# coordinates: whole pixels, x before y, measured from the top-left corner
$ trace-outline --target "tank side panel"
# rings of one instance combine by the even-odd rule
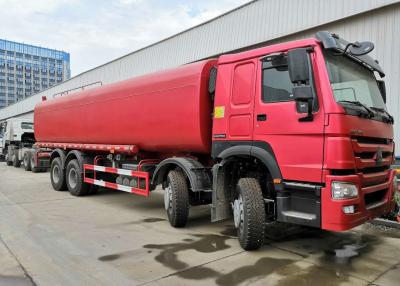
[[[209,70],[214,61],[207,61],[184,66],[176,69],[137,78],[42,103],[35,107],[35,128],[37,140],[42,142],[112,144],[133,144],[138,145],[140,149],[158,152],[196,152],[205,153],[210,151],[211,131],[211,104],[207,90]]]

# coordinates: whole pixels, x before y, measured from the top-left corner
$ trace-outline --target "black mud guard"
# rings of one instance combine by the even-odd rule
[[[84,170],[83,169],[84,164],[91,164],[93,163],[90,156],[85,155],[85,154],[78,150],[72,150],[70,151],[69,151],[65,159],[65,163],[66,163],[75,158],[77,159],[79,164],[81,173],[83,173]],[[66,169],[66,166],[65,167]]]
[[[63,171],[66,167],[65,165],[66,157],[66,152],[64,150],[57,148],[51,152],[50,159],[50,165],[55,158],[60,157],[62,165],[62,166]]]
[[[154,189],[157,185],[162,183],[165,179],[169,171],[177,167],[181,168],[184,172],[189,180],[191,190],[194,192],[206,191],[211,190],[211,172],[209,168],[205,168],[201,163],[197,161],[192,158],[186,157],[176,157],[170,158],[164,160],[160,163],[158,165],[154,172],[151,182],[152,189]]]
[[[274,154],[270,145],[265,142],[257,142],[259,141],[244,143],[248,142],[239,141],[237,145],[233,145],[236,143],[231,141],[227,141],[227,148],[225,149],[219,145],[219,149],[222,150],[216,157],[222,159],[222,164],[231,157],[236,156],[245,156],[257,158],[259,160],[266,166],[270,173],[273,179],[279,179],[281,183],[276,183],[274,184],[276,191],[283,191],[282,175],[278,164]]]

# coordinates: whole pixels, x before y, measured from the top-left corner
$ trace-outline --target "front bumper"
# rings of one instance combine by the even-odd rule
[[[394,190],[393,185],[393,178],[396,174],[396,170],[389,170],[389,179],[383,183],[376,185],[366,187],[362,187],[362,175],[360,174],[343,176],[334,176],[328,175],[326,178],[326,187],[321,190],[321,228],[323,229],[335,231],[344,231],[355,227],[367,221],[388,213],[394,209],[393,193],[399,189]],[[352,183],[358,187],[359,193],[358,197],[349,199],[344,199],[336,200],[332,199],[332,191],[331,189],[332,181],[336,181]],[[351,214],[345,214],[342,207],[355,205],[355,212]]]

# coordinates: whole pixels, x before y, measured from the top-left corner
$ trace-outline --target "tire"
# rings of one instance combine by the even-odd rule
[[[181,172],[173,170],[168,173],[166,184],[164,191],[164,201],[169,221],[172,226],[177,228],[185,226],[187,222],[189,214],[189,192],[185,175]]]
[[[236,188],[238,197],[234,202],[234,211],[235,225],[237,229],[238,238],[241,246],[244,250],[255,250],[260,248],[264,244],[265,230],[265,224],[266,218],[264,201],[261,188],[257,179],[251,178],[241,178],[238,183]]]
[[[10,159],[8,153],[5,158],[6,162],[7,167],[8,166],[12,166],[12,161],[8,159]]]
[[[15,168],[19,168],[21,164],[21,162],[18,158],[18,151],[15,151],[13,155],[12,156],[12,164]]]
[[[30,158],[31,171],[34,173],[36,173],[40,172],[40,169],[36,167],[34,157],[35,157],[34,153],[31,153]]]
[[[24,153],[23,163],[24,165],[24,169],[27,171],[31,171],[31,161],[30,156],[31,158],[31,152],[28,151]]]
[[[81,169],[77,160],[76,159],[69,161],[69,162],[67,166],[65,177],[66,177],[66,184],[69,191],[73,196],[82,196],[87,195],[89,194],[90,186],[89,184],[83,182],[83,178],[82,174]]]
[[[62,166],[61,158],[57,157],[52,161],[50,169],[50,174],[51,182],[52,186],[55,191],[66,191],[67,189],[65,175],[63,171]]]

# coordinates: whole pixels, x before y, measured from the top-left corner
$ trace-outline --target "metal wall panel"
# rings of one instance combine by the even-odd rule
[[[328,30],[338,33],[345,38],[353,40],[370,40],[376,43],[374,54],[380,61],[387,73],[388,105],[389,109],[395,116],[396,121],[400,120],[399,100],[397,96],[400,92],[399,73],[400,59],[398,51],[400,50],[400,1],[388,0],[280,0],[258,0],[250,3],[201,25],[145,48],[132,53],[77,76],[59,85],[44,91],[18,103],[0,110],[0,120],[15,116],[25,117],[30,116],[34,106],[44,95],[51,99],[53,95],[69,89],[99,81],[105,84],[154,71],[160,70],[250,46],[284,41],[312,35],[319,30]],[[396,143],[400,143],[399,131],[396,126]]]

